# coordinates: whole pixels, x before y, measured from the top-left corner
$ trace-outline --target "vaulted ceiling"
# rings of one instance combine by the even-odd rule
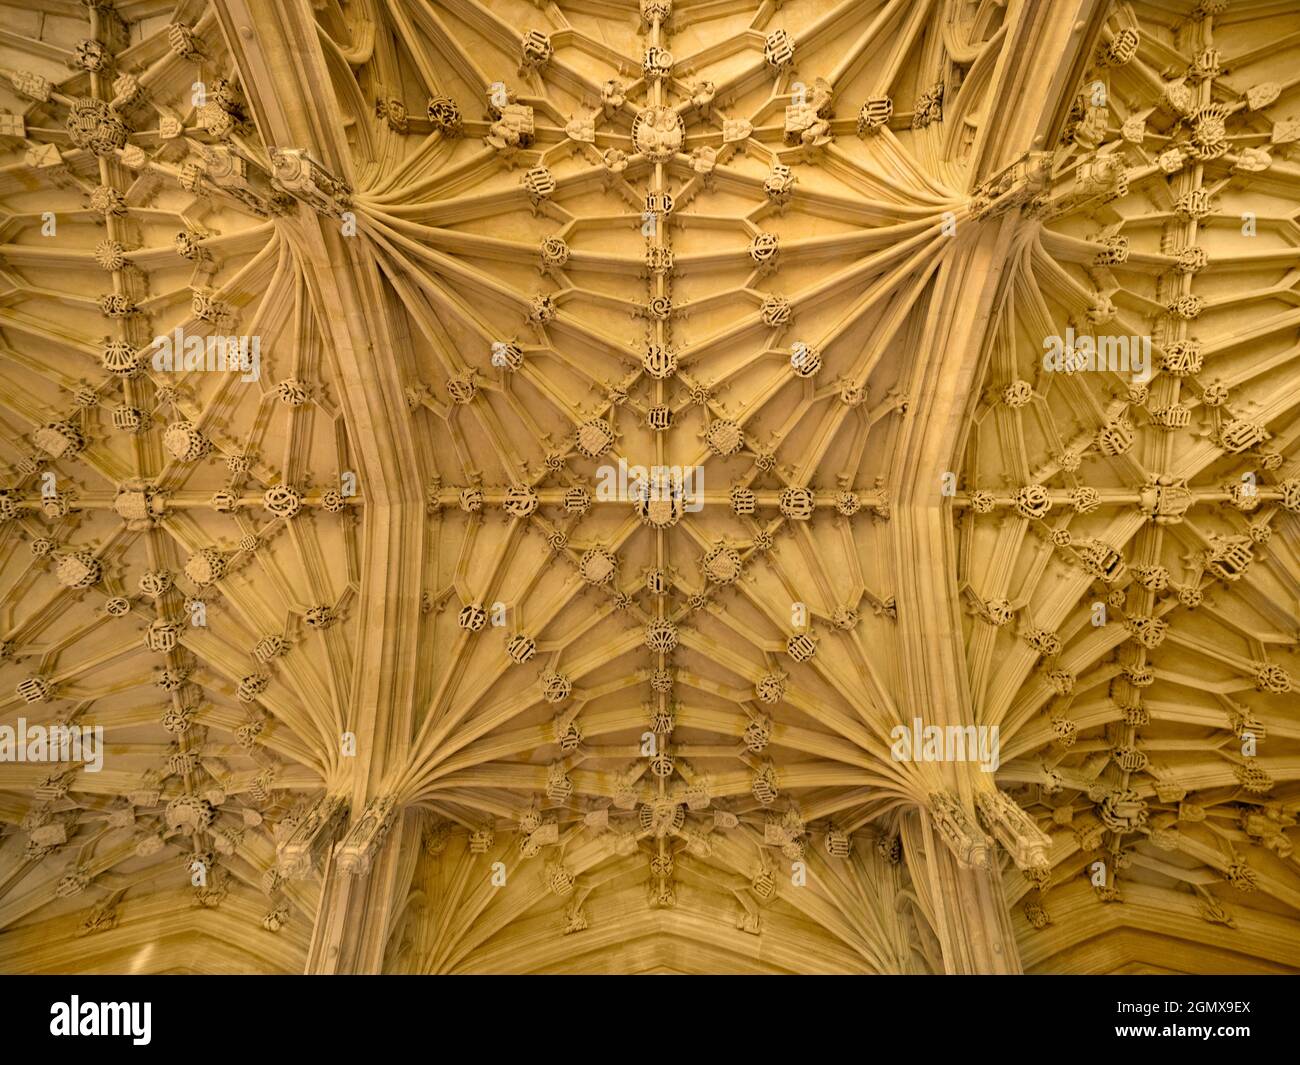
[[[1293,850],[1300,807],[1300,208],[1300,17],[1287,2],[568,0],[168,0],[0,3],[0,724],[102,726],[104,766],[0,761],[0,970],[34,972],[1291,972],[1300,956],[1300,872]],[[891,729],[915,721],[999,729],[1001,765],[897,760]],[[1150,337],[1153,376],[1044,367],[1046,338]],[[154,337],[256,337],[256,374],[157,365]],[[689,470],[685,492],[637,495],[636,469]]]

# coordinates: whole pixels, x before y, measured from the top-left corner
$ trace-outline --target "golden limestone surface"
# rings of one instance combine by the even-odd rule
[[[0,971],[216,973],[1282,973],[1300,965],[1300,76],[1300,11],[1263,0],[639,0],[190,0],[0,3]]]

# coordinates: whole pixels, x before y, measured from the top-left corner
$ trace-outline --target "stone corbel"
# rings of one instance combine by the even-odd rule
[[[930,794],[930,813],[941,836],[962,866],[969,868],[988,868],[991,841],[985,836],[958,797],[950,791],[941,791]]]
[[[311,875],[321,857],[332,843],[346,821],[349,805],[347,799],[340,795],[328,795],[321,798],[308,812],[287,838],[277,846],[277,864],[280,874],[287,879],[305,879]]]
[[[233,198],[261,216],[267,216],[278,213],[283,196],[278,194],[271,181],[259,166],[250,163],[241,155],[224,146],[206,146],[201,149],[203,162],[194,165],[194,172],[187,176],[185,167],[182,168],[182,187],[193,186],[190,191],[201,192],[205,181],[213,188]]]
[[[336,856],[340,873],[347,875],[364,875],[369,873],[372,861],[381,848],[396,818],[397,810],[396,796],[388,795],[371,799],[367,804],[360,819],[349,831],[337,850]]]
[[[1026,152],[993,177],[983,182],[977,187],[973,198],[976,216],[980,218],[993,217],[1011,208],[1029,204],[1046,193],[1051,185],[1052,153],[1034,151]]]
[[[1015,800],[1001,790],[981,791],[976,798],[976,807],[986,827],[1008,852],[1019,869],[1025,870],[1049,864],[1048,855],[1051,848],[1051,840]]]
[[[345,182],[331,174],[303,149],[276,149],[271,150],[271,158],[274,174],[274,186],[321,214],[338,218],[351,207],[352,190]]]

